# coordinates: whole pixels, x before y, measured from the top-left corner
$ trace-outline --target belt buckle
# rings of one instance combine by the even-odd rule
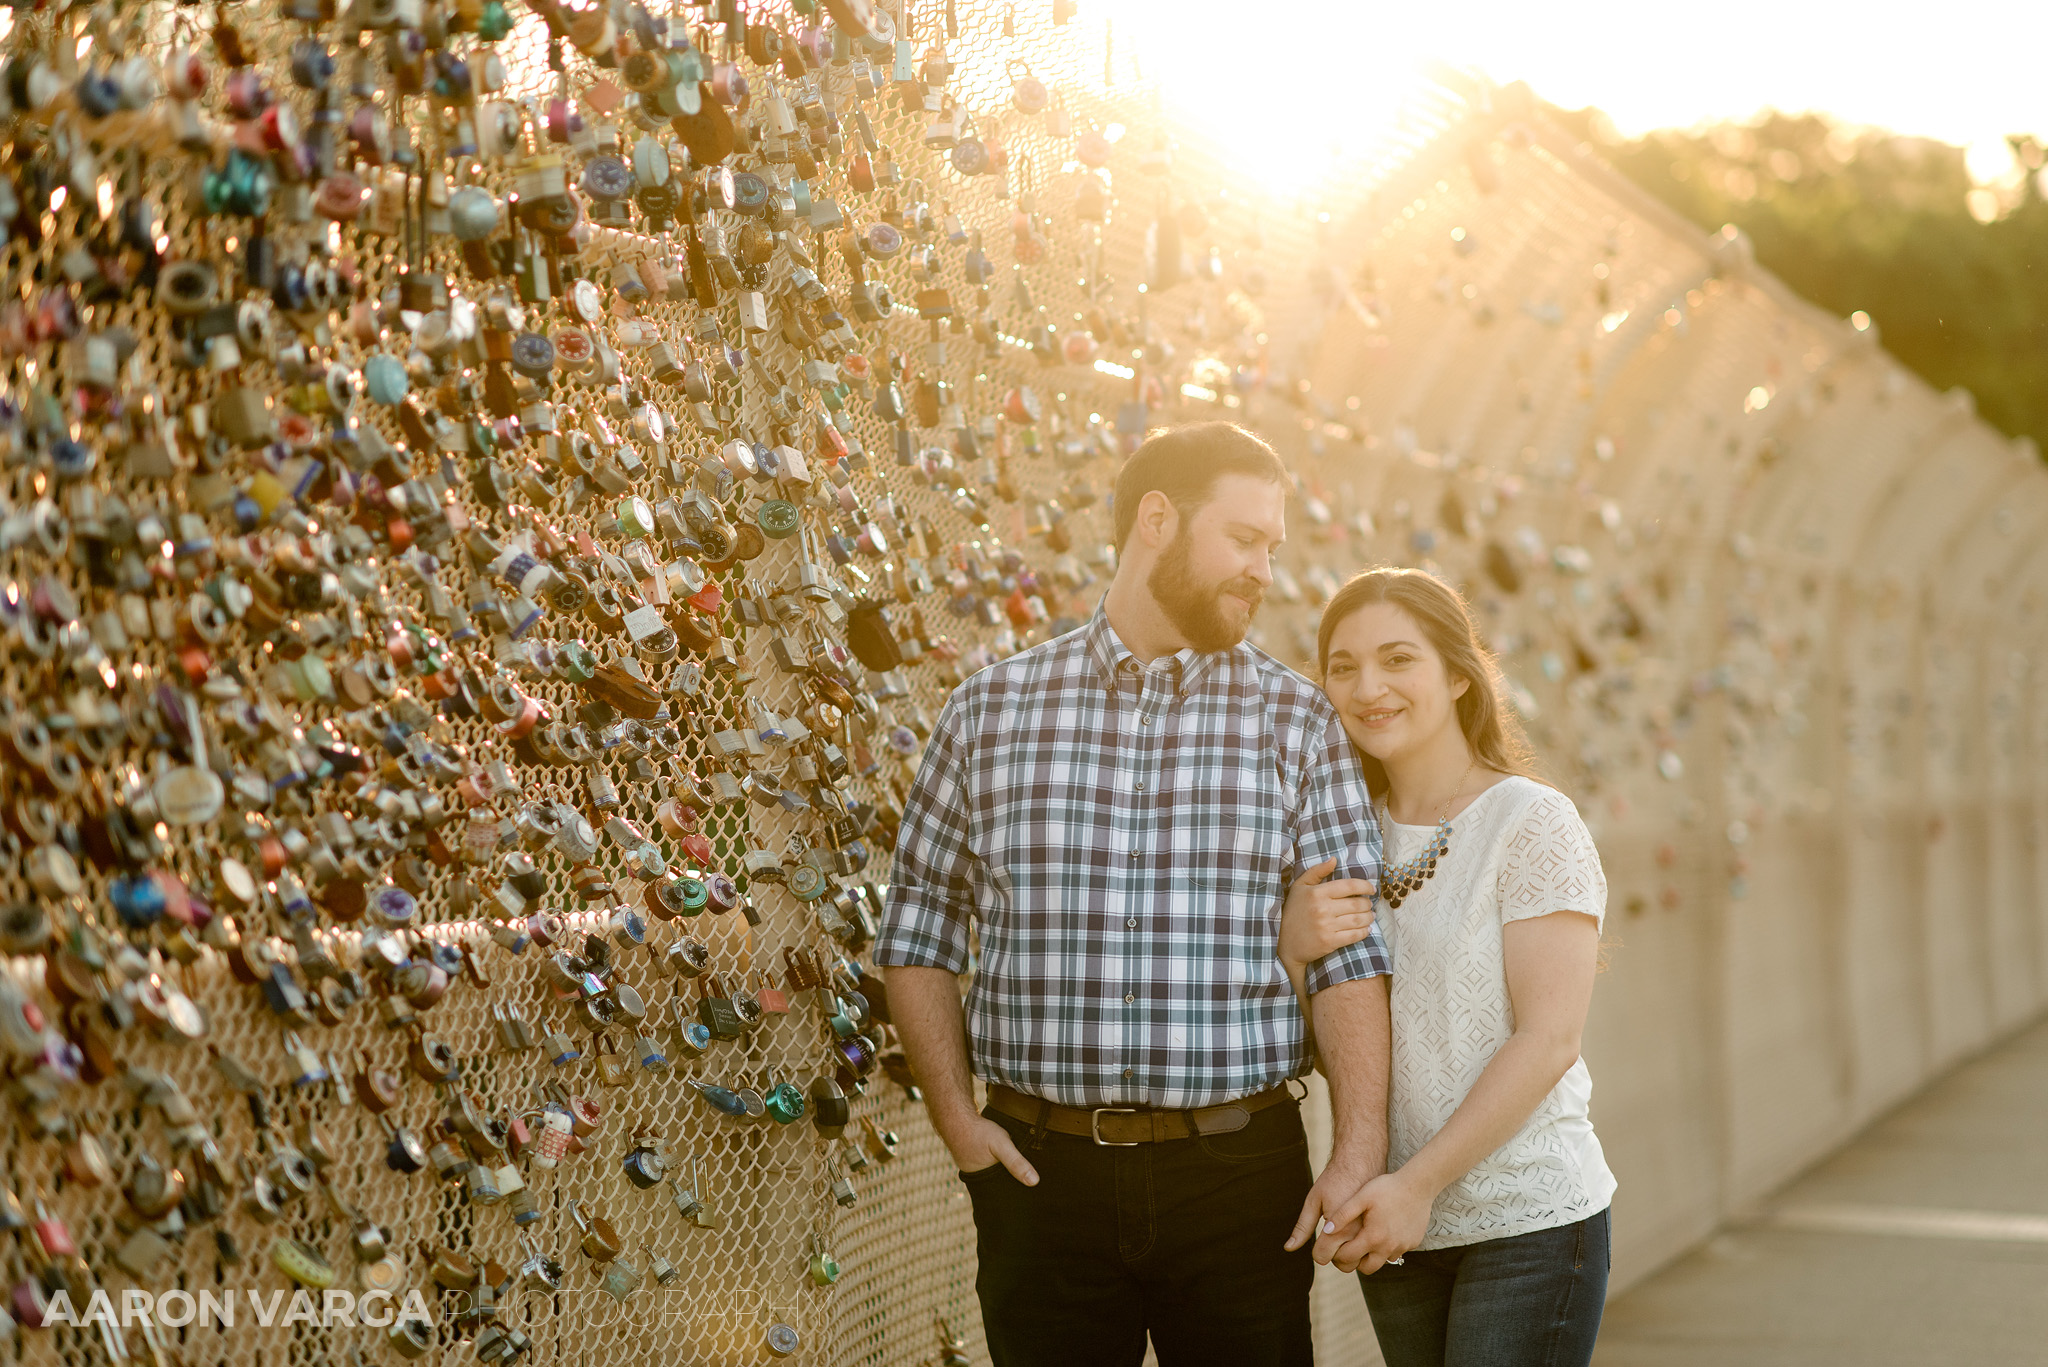
[[[1100,1118],[1104,1113],[1119,1114],[1139,1114],[1139,1107],[1113,1107],[1105,1106],[1091,1109],[1091,1137],[1096,1145],[1106,1147],[1137,1147],[1141,1141],[1107,1141],[1100,1134]]]

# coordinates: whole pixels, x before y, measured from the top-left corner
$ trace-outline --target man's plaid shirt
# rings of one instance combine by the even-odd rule
[[[901,823],[877,964],[968,969],[971,918],[979,923],[979,955],[965,1014],[977,1074],[1060,1104],[1196,1108],[1259,1092],[1307,1070],[1304,1021],[1277,955],[1284,892],[1298,874],[1334,856],[1336,877],[1378,879],[1381,842],[1363,774],[1335,711],[1316,686],[1250,645],[1203,655],[1187,649],[1141,668],[1099,610],[1086,626],[979,672],[952,693],[933,732]],[[1310,991],[1391,971],[1377,926],[1366,939],[1310,966]]]

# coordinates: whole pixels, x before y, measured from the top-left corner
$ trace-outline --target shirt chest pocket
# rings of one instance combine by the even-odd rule
[[[1286,977],[1278,962],[1278,933],[1283,902],[1282,880],[1288,857],[1280,815],[1276,810],[1238,812],[1217,827],[1211,851],[1197,859],[1189,881],[1193,927],[1215,943],[1217,962],[1234,994],[1287,992]]]
[[[1191,882],[1199,888],[1235,892],[1262,888],[1276,894],[1286,859],[1281,822],[1278,811],[1232,813],[1221,818],[1192,852],[1189,864]]]

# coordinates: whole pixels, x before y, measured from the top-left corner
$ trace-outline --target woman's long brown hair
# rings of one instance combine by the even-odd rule
[[[1353,576],[1331,597],[1322,614],[1318,637],[1318,669],[1326,675],[1331,638],[1338,625],[1360,608],[1375,603],[1391,603],[1411,615],[1442,659],[1449,677],[1465,679],[1470,684],[1455,706],[1460,726],[1477,761],[1501,773],[1537,778],[1533,752],[1517,717],[1505,704],[1503,683],[1496,659],[1479,639],[1468,605],[1458,591],[1425,571],[1393,567],[1376,567]],[[1377,797],[1387,792],[1388,779],[1381,763],[1361,750],[1359,754],[1371,792]]]

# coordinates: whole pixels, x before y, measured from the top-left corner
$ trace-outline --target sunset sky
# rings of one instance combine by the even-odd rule
[[[2048,92],[2041,77],[2048,49],[2048,4],[1984,0],[1905,5],[1892,0],[1718,0],[1712,4],[1641,0],[1466,0],[1422,4],[1351,0],[1293,0],[1268,6],[1221,0],[1083,0],[1082,16],[1112,19],[1146,57],[1145,76],[1158,78],[1197,121],[1282,175],[1309,171],[1331,148],[1368,146],[1431,61],[1480,70],[1497,81],[1526,80],[1552,104],[1601,107],[1624,133],[1757,114],[1760,110],[1811,111],[1967,146],[1975,175],[1990,180],[2010,167],[2004,134],[2048,131]],[[1240,88],[1259,74],[1230,61],[1230,35],[1251,23],[1261,40],[1298,36],[1303,50],[1328,54],[1320,64],[1286,63],[1289,74],[1322,69],[1326,78],[1277,93],[1278,107],[1260,113],[1250,102],[1215,97],[1219,76]],[[1276,147],[1273,115],[1301,131]]]

